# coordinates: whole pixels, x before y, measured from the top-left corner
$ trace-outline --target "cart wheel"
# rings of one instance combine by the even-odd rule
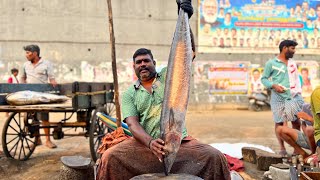
[[[90,149],[91,156],[93,161],[95,162],[99,157],[100,156],[97,151],[101,144],[102,140],[102,139],[107,132],[108,134],[108,129],[96,115],[97,112],[103,112],[103,108],[99,109],[95,109],[91,118],[90,131],[89,137]]]
[[[112,117],[116,117],[116,108],[114,103],[106,103],[104,106],[105,109],[104,110],[107,115]]]
[[[22,113],[18,112],[20,113],[13,113],[9,116],[4,125],[2,133],[2,141],[3,151],[4,153],[7,157],[23,161],[28,159],[31,155],[33,152],[35,148],[35,144],[40,136],[35,136],[33,132],[33,134],[27,129],[31,126],[28,123],[29,113]]]
[[[262,107],[263,106],[256,104],[253,105],[253,110],[257,112],[262,111]]]

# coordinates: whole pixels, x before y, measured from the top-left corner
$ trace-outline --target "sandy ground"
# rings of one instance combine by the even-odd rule
[[[214,111],[196,111],[188,112],[187,117],[187,126],[189,134],[203,142],[208,144],[215,143],[237,143],[242,142],[266,146],[278,152],[278,145],[275,137],[271,111],[256,112],[245,110],[216,110]],[[49,149],[44,146],[38,146],[32,155],[29,160],[20,162],[2,157],[0,160],[0,179],[13,179],[17,180],[22,179],[26,180],[49,179],[58,179],[59,175],[59,171],[61,166],[60,157],[70,155],[81,155],[85,157],[90,157],[89,146],[89,139],[84,137],[66,137],[63,139],[54,141],[59,147],[55,149]],[[263,172],[255,171],[255,167],[246,164],[248,174],[259,180]],[[0,129],[1,131],[6,118],[4,113],[0,113]],[[54,113],[56,114],[50,114],[50,119],[53,121],[59,121],[61,114]],[[293,150],[288,147],[289,152]]]

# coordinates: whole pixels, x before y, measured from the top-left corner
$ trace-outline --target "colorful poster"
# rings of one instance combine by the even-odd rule
[[[299,53],[314,54],[320,52],[316,49],[320,47],[320,38],[319,34],[320,22],[320,1],[304,0],[227,0],[199,0],[199,11],[198,40],[199,46],[198,51],[205,53],[269,53],[274,53],[278,52],[278,45],[282,40],[291,39],[298,42]]]
[[[297,63],[298,69],[300,73],[300,79],[302,87],[302,96],[305,98],[309,98],[312,92],[316,87],[319,83],[319,76],[318,78],[319,71],[318,73],[319,66],[317,62],[315,61],[296,61]]]
[[[251,67],[249,76],[250,80],[248,92],[248,94],[251,94],[261,92],[265,92],[266,90],[266,89],[262,83],[261,81],[261,77],[263,72],[263,68],[261,67],[257,68]]]
[[[221,94],[236,95],[247,94],[248,90],[248,67],[249,63],[243,62],[213,62],[209,64],[211,65],[208,70],[209,89],[209,93],[212,94]]]

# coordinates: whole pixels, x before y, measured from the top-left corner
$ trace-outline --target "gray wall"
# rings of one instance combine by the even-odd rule
[[[0,77],[8,74],[11,67],[16,66],[21,67],[21,64],[26,61],[22,47],[25,45],[33,43],[40,45],[42,57],[50,60],[61,67],[64,63],[68,65],[67,69],[79,69],[81,61],[86,61],[94,65],[98,65],[104,62],[111,62],[107,5],[106,0],[34,0],[30,1],[22,0],[0,0]],[[123,61],[130,62],[133,52],[140,47],[146,47],[152,49],[156,59],[163,61],[167,60],[177,17],[177,9],[175,0],[112,0],[113,7],[114,25],[116,45],[116,54],[118,62]],[[220,60],[245,60],[257,64],[264,64],[266,60],[274,56],[274,54],[198,54],[196,59],[205,61]],[[193,4],[195,11],[194,16],[190,19],[192,28],[197,38],[197,0],[193,0]],[[301,55],[297,54],[296,58],[300,60],[318,60],[320,56],[308,55]],[[73,71],[72,72],[76,78],[80,77],[79,72]],[[59,81],[62,82],[66,81],[61,74]],[[5,78],[0,78],[0,83],[4,82]]]
[[[31,43],[36,43],[40,45],[43,56],[55,62],[87,60],[88,61],[110,61],[109,33],[107,5],[106,0],[36,0],[32,1],[14,0],[2,0],[0,6],[0,18],[1,22],[0,35],[0,56],[2,61],[24,61],[24,53],[21,46]],[[177,14],[175,1],[151,0],[153,1],[141,0],[113,0],[113,8],[115,36],[117,47],[117,58],[122,59],[130,58],[135,50],[139,47],[143,46],[153,49],[156,59],[167,59]],[[195,27],[196,17],[192,21],[192,26]]]

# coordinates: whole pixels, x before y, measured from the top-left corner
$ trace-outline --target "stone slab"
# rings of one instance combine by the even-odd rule
[[[269,171],[271,172],[272,180],[290,180],[290,170],[288,169],[281,169],[271,166],[270,165]]]
[[[166,180],[184,180],[188,179],[189,180],[203,180],[202,178],[195,176],[187,174],[170,174],[167,176],[163,173],[154,173],[150,174],[145,174],[136,176],[130,179],[131,180],[159,180],[157,179]]]
[[[290,167],[291,166],[281,163],[277,163],[279,164],[271,164],[271,166],[281,169],[289,169]]]
[[[70,168],[77,169],[88,169],[86,168],[90,167],[91,163],[91,159],[89,158],[85,158],[81,156],[62,156],[61,158],[61,162],[64,163],[62,164]]]

